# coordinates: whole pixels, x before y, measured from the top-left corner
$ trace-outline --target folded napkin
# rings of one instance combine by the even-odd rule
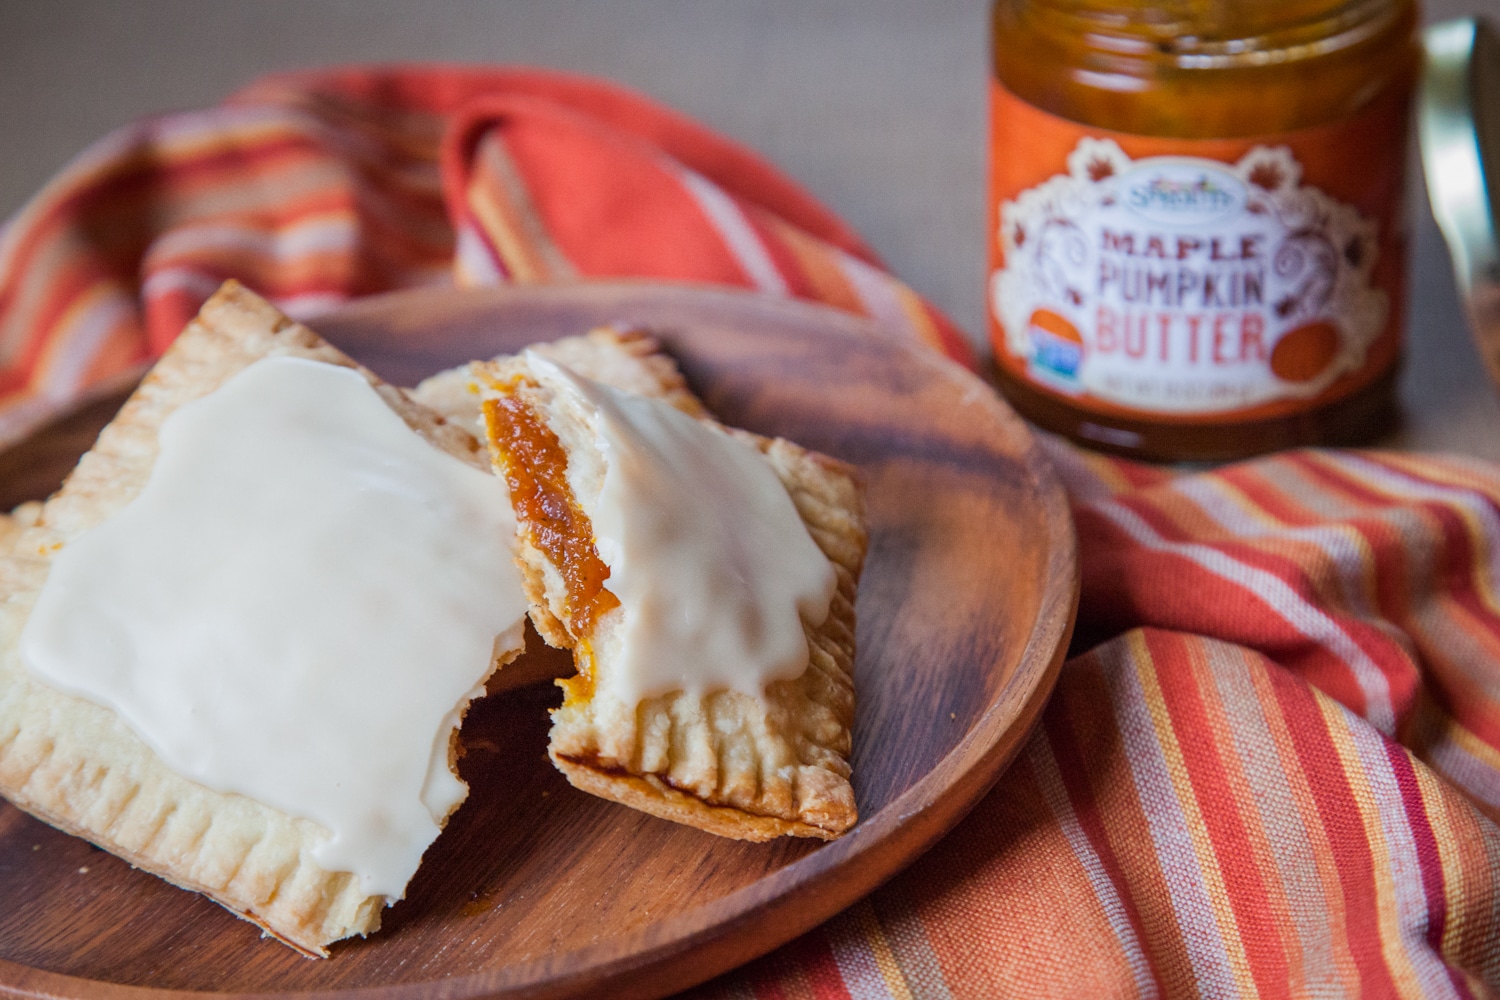
[[[872,897],[779,951],[692,992],[700,998],[929,998],[1173,996],[1467,996],[1500,991],[1500,698],[1500,468],[1463,458],[1307,449],[1190,475],[1092,455],[1045,438],[1075,505],[1084,580],[1077,640],[1040,727],[998,786],[948,838]],[[854,232],[795,185],[746,151],[648,100],[599,81],[534,71],[382,68],[268,76],[211,110],[156,117],[120,130],[85,152],[0,230],[0,444],[12,441],[83,397],[135,377],[223,279],[235,276],[301,318],[362,294],[427,285],[557,282],[622,276],[709,282],[818,301],[863,314],[972,364],[965,340],[943,316],[887,273]]]

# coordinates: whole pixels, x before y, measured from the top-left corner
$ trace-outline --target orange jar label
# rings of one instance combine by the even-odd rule
[[[1406,95],[1397,87],[1346,121],[1284,134],[1232,140],[1163,139],[1114,133],[1061,119],[1025,103],[993,83],[992,118],[989,311],[996,362],[1012,375],[1091,414],[1188,422],[1225,422],[1281,416],[1307,410],[1360,389],[1392,366],[1398,354],[1404,287],[1402,200],[1406,145]]]

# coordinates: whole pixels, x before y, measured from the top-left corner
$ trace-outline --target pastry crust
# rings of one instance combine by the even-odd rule
[[[811,653],[807,670],[797,679],[769,684],[762,699],[727,689],[696,695],[679,691],[628,706],[594,700],[588,683],[561,681],[568,696],[554,714],[548,755],[576,787],[658,816],[724,836],[757,841],[787,835],[832,839],[851,827],[858,818],[848,764],[854,708],[853,678],[855,593],[867,543],[860,484],[853,468],[784,440],[729,431],[761,452],[786,488],[810,535],[834,566],[838,585],[826,620],[817,626],[802,622]],[[478,368],[487,398],[514,392],[554,432],[567,457],[567,480],[579,507],[587,515],[602,485],[603,459],[594,450],[586,415],[575,411],[577,401],[555,396],[534,379],[522,357],[491,362]],[[605,650],[622,614],[618,608],[601,614],[589,635],[577,635],[569,616],[563,574],[534,543],[524,522],[520,526],[518,551],[536,628],[550,643],[575,649],[575,657],[591,657],[583,671],[605,675],[611,667]]]
[[[594,381],[664,401],[695,417],[708,415],[701,402],[690,392],[674,361],[661,351],[660,343],[646,331],[622,326],[601,326],[581,335],[534,345],[531,349]],[[481,396],[476,377],[476,362],[451,368],[423,380],[410,392],[413,399],[469,431],[482,436]],[[490,363],[502,363],[510,359],[509,354],[495,357]]]
[[[432,444],[479,468],[488,468],[478,441],[388,385],[236,283],[229,282],[210,299],[135,392],[28,529],[0,557],[0,793],[21,808],[179,886],[201,892],[307,955],[326,955],[329,942],[378,929],[386,897],[364,895],[352,873],[326,871],[311,862],[310,848],[327,835],[320,827],[240,795],[218,793],[172,772],[111,710],[52,689],[32,679],[20,661],[17,640],[47,575],[52,553],[124,507],[145,485],[157,453],[157,431],[171,411],[214,390],[253,361],[272,356],[300,356],[358,370],[405,421]]]
[[[0,553],[6,552],[26,528],[33,526],[40,517],[42,506],[41,502],[31,501],[19,505],[8,514],[0,514]]]

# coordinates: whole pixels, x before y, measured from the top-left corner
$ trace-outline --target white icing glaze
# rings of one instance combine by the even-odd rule
[[[809,650],[801,618],[817,627],[827,617],[837,580],[831,564],[811,538],[788,493],[764,457],[747,444],[660,401],[592,382],[532,352],[526,360],[544,382],[584,403],[604,465],[602,487],[590,513],[598,554],[611,571],[606,586],[620,600],[622,619],[608,652],[610,668],[595,679],[595,697],[615,698],[628,707],[647,697],[678,690],[699,694],[726,687],[762,698],[768,682],[799,677],[808,666]]]
[[[210,394],[173,412],[160,428],[160,450],[147,484],[133,502],[59,551],[22,636],[20,653],[31,672],[44,683],[111,708],[173,771],[220,792],[238,793],[324,827],[331,835],[311,852],[325,870],[355,872],[366,892],[399,898],[444,819],[468,792],[448,768],[449,739],[470,699],[479,696],[496,652],[520,647],[526,604],[510,547],[515,525],[503,482],[426,443],[352,369],[286,356],[257,361]]]

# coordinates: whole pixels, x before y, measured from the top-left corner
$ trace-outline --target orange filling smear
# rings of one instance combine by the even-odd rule
[[[530,406],[514,394],[514,384],[507,395],[484,401],[485,428],[508,485],[514,512],[532,542],[560,572],[566,587],[562,620],[579,645],[574,654],[583,685],[575,681],[563,683],[570,697],[586,698],[592,686],[592,656],[588,639],[599,616],[618,605],[618,598],[603,586],[611,572],[597,554],[590,520],[578,504],[567,481],[567,456],[556,435]]]

